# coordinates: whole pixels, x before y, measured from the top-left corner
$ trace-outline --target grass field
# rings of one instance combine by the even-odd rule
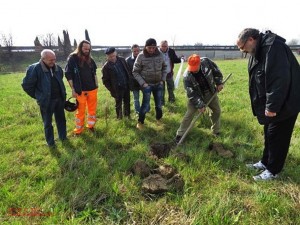
[[[146,130],[138,131],[135,127],[137,121],[132,111],[132,119],[116,120],[114,101],[101,83],[98,95],[97,121],[95,134],[85,132],[79,137],[71,136],[74,125],[74,114],[66,112],[69,142],[63,143],[57,142],[57,149],[49,149],[45,144],[41,117],[36,102],[23,92],[21,83],[24,73],[0,75],[0,224],[144,224],[177,225],[198,224],[251,224],[255,225],[278,224],[300,224],[299,212],[300,208],[300,119],[296,123],[289,152],[284,169],[277,180],[266,182],[254,182],[251,177],[257,173],[244,167],[246,163],[259,161],[262,152],[263,144],[262,128],[252,114],[248,94],[247,60],[236,60],[216,61],[224,75],[234,73],[219,96],[222,108],[222,135],[215,140],[210,132],[210,122],[207,114],[202,115],[179,148],[175,150],[190,155],[191,161],[187,162],[171,155],[158,161],[148,156],[149,144],[156,142],[169,142],[175,137],[175,133],[186,110],[186,97],[181,78],[179,87],[175,92],[177,100],[175,105],[166,104],[164,108],[163,124],[159,126],[155,123],[154,105],[145,119]],[[143,159],[151,165],[160,164],[169,164],[176,168],[183,177],[185,184],[183,192],[171,192],[149,199],[141,193],[141,178],[130,173],[130,168],[137,159]],[[225,147],[234,153],[234,158],[224,159],[207,149],[212,141],[221,143]],[[99,70],[98,77],[102,78]]]

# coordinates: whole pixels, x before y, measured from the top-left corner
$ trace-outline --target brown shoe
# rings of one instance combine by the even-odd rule
[[[136,126],[137,129],[142,130],[144,129],[144,124],[143,124],[140,122],[138,122]]]

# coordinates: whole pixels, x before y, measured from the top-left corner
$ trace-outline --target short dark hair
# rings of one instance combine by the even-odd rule
[[[252,37],[255,41],[259,36],[259,32],[260,34],[259,30],[252,28],[246,28],[239,34],[238,38],[241,42],[245,42],[247,41],[249,37]]]
[[[134,44],[131,46],[131,50],[135,48],[139,48],[139,45],[138,44]]]

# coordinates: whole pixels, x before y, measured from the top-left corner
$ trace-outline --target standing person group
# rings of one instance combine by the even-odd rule
[[[102,80],[104,85],[109,91],[111,95],[115,100],[115,107],[117,119],[122,119],[124,115],[125,117],[130,118],[130,99],[129,78],[129,74],[130,74],[128,66],[124,58],[116,55],[117,53],[114,47],[110,47],[106,49],[105,53],[107,57],[107,60],[102,68],[102,75],[103,73]]]
[[[260,174],[253,176],[254,180],[270,180],[276,178],[283,168],[288,153],[291,137],[300,108],[300,66],[294,54],[286,44],[285,39],[269,31],[262,33],[252,28],[246,28],[239,34],[236,44],[242,52],[250,54],[248,66],[249,80],[249,89],[252,111],[259,123],[263,125],[264,135],[264,150],[259,162],[246,165],[250,168],[262,170]],[[156,120],[159,122],[163,115],[162,108],[162,98],[163,84],[168,78],[170,82],[169,101],[175,101],[172,85],[173,65],[181,61],[172,49],[168,47],[167,41],[162,41],[159,50],[155,39],[149,38],[146,42],[143,51],[139,53],[139,45],[132,45],[132,56],[125,59],[117,55],[115,48],[106,49],[107,61],[102,69],[103,75],[102,79],[104,84],[116,101],[116,110],[117,118],[130,117],[130,90],[139,91],[137,85],[132,89],[133,76],[143,93],[142,105],[135,104],[135,110],[138,114],[137,129],[143,129],[146,114],[149,110],[151,93],[153,93],[155,104]],[[41,60],[29,66],[21,86],[27,94],[36,100],[40,108],[43,122],[46,142],[50,147],[55,146],[52,117],[54,115],[60,141],[66,139],[66,122],[64,110],[64,105],[66,98],[66,91],[63,81],[63,71],[56,63],[56,55],[52,50],[46,49],[41,52]],[[217,95],[223,88],[223,76],[217,65],[211,59],[194,54],[188,58],[188,71],[184,79],[184,84],[188,97],[187,110],[177,131],[175,139],[178,144],[189,127],[196,112],[203,113],[208,106],[211,110],[210,116],[212,124],[211,128],[213,135],[218,136],[220,132],[220,121],[221,109]],[[74,134],[81,134],[84,128],[86,106],[88,115],[86,127],[93,131],[96,121],[96,115],[98,82],[96,74],[97,67],[91,55],[91,43],[85,40],[80,42],[76,50],[69,56],[65,70],[65,74],[72,91],[72,96],[76,98],[79,104],[76,114],[76,126],[74,130]],[[138,100],[137,93],[134,99]]]
[[[251,28],[245,28],[239,35],[237,41],[237,45],[240,50],[250,55],[248,66],[249,80],[249,90],[253,114],[257,117],[259,123],[264,126],[264,150],[260,161],[253,164],[248,164],[248,167],[263,171],[259,175],[252,177],[256,180],[268,180],[276,178],[278,174],[282,171],[287,155],[293,130],[300,108],[300,67],[298,62],[293,53],[286,44],[285,39],[269,31],[262,33],[259,30]]]
[[[59,139],[63,141],[66,139],[66,121],[65,117],[64,106],[66,98],[66,90],[63,81],[63,71],[61,67],[56,64],[56,55],[52,50],[48,49],[44,49],[41,53],[41,57],[40,61],[36,63],[29,66],[26,72],[26,75],[23,80],[22,85],[23,89],[28,95],[36,100],[39,106],[44,126],[44,130],[46,142],[49,147],[55,147],[54,133],[52,123],[52,118],[54,113]]]
[[[79,135],[83,132],[84,128],[86,108],[87,108],[87,122],[86,126],[90,131],[94,132],[94,128],[96,121],[97,96],[98,88],[98,81],[96,73],[97,66],[91,55],[91,45],[89,41],[83,40],[79,44],[75,51],[71,53],[67,61],[67,64],[65,70],[65,74],[69,84],[72,90],[72,96],[77,99],[78,103],[78,108],[75,117],[76,126],[74,130],[74,134]]]
[[[174,89],[175,89],[174,81],[173,77],[174,73],[174,65],[175,63],[179,63],[181,62],[181,58],[178,57],[173,49],[169,47],[168,43],[166,40],[162,40],[160,44],[159,51],[163,54],[164,60],[166,64],[167,68],[166,69],[167,77],[166,75],[166,80],[163,84],[162,97],[162,105],[166,104],[165,103],[165,86],[167,86],[168,96],[168,100],[170,103],[174,103],[175,101]]]
[[[163,55],[158,49],[156,40],[150,37],[146,42],[143,51],[138,55],[133,67],[133,75],[140,85],[142,89],[143,95],[142,105],[140,109],[138,121],[137,125],[137,129],[142,130],[144,126],[145,117],[147,112],[150,107],[150,101],[151,93],[153,93],[155,103],[156,119],[159,122],[163,115],[162,108],[161,100],[162,96],[163,83],[166,79],[166,66]]]

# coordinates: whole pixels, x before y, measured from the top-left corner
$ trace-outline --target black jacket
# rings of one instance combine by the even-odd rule
[[[169,47],[168,49],[168,53],[171,63],[171,74],[168,74],[167,77],[169,78],[173,77],[173,73],[174,73],[173,71],[175,62],[176,63],[181,63],[181,58],[178,57],[173,49]]]
[[[81,83],[80,74],[79,57],[75,54],[73,54],[69,56],[67,64],[65,68],[65,73],[67,80],[72,80],[74,89],[77,94],[81,95],[82,91],[82,87]],[[95,78],[96,74],[97,67],[95,62],[92,58],[91,60],[91,73],[94,79],[95,85],[97,86]]]
[[[102,68],[102,79],[103,83],[108,90],[109,90],[112,97],[116,98],[118,95],[118,78],[114,68],[111,63],[108,62],[110,61],[106,61]],[[120,60],[125,70],[127,78],[128,81],[129,79],[129,69],[127,64],[124,58],[122,57],[117,56],[117,60]]]
[[[260,124],[266,124],[270,122],[278,122],[296,114],[300,111],[300,67],[298,62],[291,50],[285,43],[285,39],[277,35],[270,32],[263,34],[262,32],[257,40],[256,52],[254,58],[252,55],[249,59],[248,69],[249,75],[249,90],[253,114],[256,116]],[[276,117],[265,117],[265,109],[272,112],[276,112]]]
[[[135,62],[136,58],[135,59],[132,55],[128,57],[127,56],[126,60],[129,70],[130,74],[129,72],[129,84],[130,90],[134,91],[135,90],[139,90],[141,89],[139,84],[132,74],[134,62]]]
[[[201,65],[200,69],[204,76],[207,82],[209,87],[209,91],[214,94],[216,90],[216,85],[218,85],[222,84],[223,78],[223,76],[217,65],[207,57],[202,57],[201,60]],[[204,97],[203,90],[202,91],[199,84],[192,72],[187,72],[187,73],[184,78],[184,86],[186,90],[189,101],[198,109],[205,107]]]

